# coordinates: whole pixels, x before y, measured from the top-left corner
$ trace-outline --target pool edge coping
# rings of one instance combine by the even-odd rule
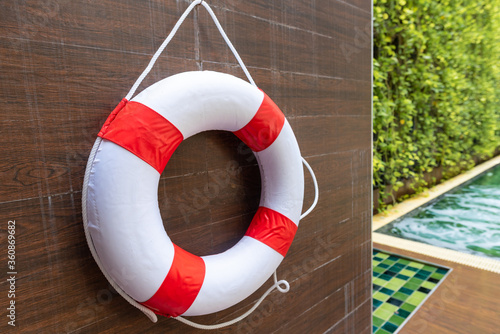
[[[418,242],[399,238],[375,232],[378,229],[442,195],[448,191],[473,178],[500,163],[500,155],[477,166],[470,170],[440,184],[416,196],[396,205],[385,213],[380,213],[374,216],[372,222],[372,242],[410,251],[416,253],[469,266],[479,269],[485,270],[500,274],[500,261],[489,258],[478,256]]]
[[[373,242],[378,244],[406,250],[419,254],[472,267],[475,268],[488,271],[495,273],[500,274],[500,261],[489,258],[479,256],[460,252],[453,250],[426,244],[414,241],[404,239],[375,232],[372,235]]]

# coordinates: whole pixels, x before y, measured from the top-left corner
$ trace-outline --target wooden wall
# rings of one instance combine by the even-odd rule
[[[163,318],[155,325],[113,291],[92,258],[85,241],[81,215],[81,191],[86,161],[97,132],[112,109],[122,99],[189,2],[169,0],[37,0],[5,2],[0,13],[0,124],[1,142],[0,179],[0,278],[1,333],[192,333],[199,332],[172,319]],[[371,286],[371,3],[367,0],[210,0],[210,4],[260,87],[266,91],[283,110],[296,134],[302,153],[315,170],[320,186],[320,201],[315,211],[302,222],[291,248],[278,273],[291,283],[291,291],[285,295],[275,292],[249,319],[215,333],[370,333]],[[207,132],[186,140],[177,150],[162,176],[159,189],[159,201],[167,232],[177,244],[199,255],[219,252],[233,245],[243,234],[258,206],[260,186],[259,172],[254,158],[233,134],[221,132]],[[242,72],[203,8],[199,7],[188,18],[141,88],[174,73],[192,70],[217,70],[243,77]],[[7,235],[9,219],[16,222],[15,299],[8,298]],[[229,320],[245,311],[269,285],[270,281],[263,288],[243,302],[227,310],[195,319],[208,324]],[[8,326],[6,312],[10,300],[16,300],[16,327]],[[313,197],[312,181],[307,175],[305,208],[311,204]],[[238,174],[229,167],[237,164]]]

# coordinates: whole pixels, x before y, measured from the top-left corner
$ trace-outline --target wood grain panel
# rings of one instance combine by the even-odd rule
[[[253,17],[220,9],[215,12],[226,18],[226,24],[229,28],[227,33],[247,66],[263,67],[296,73],[310,73],[318,75],[369,81],[370,55],[369,51],[371,46],[369,34],[365,33],[364,26],[356,28],[357,35],[345,38],[340,35],[335,38],[329,36],[314,34],[308,30],[294,29],[287,25],[279,25]],[[212,23],[208,14],[200,12],[200,38],[201,56],[211,61],[237,63]],[[353,22],[370,23],[369,18],[352,18]],[[249,21],[253,21],[251,25],[242,24]]]
[[[215,8],[216,15],[224,20],[223,27],[247,66],[263,67],[267,68],[269,65],[269,61],[272,56],[269,41],[271,34],[270,24],[264,21],[260,21],[249,17],[239,13],[226,11]],[[199,11],[200,33],[199,31],[200,47],[200,55],[206,60],[227,63],[238,63],[235,59],[206,11]],[[244,24],[244,22],[250,22],[250,18],[253,24]]]
[[[163,3],[158,1],[121,1],[118,7],[113,0],[95,1],[71,1],[67,0],[53,1],[33,1],[13,2],[12,6],[8,6],[0,13],[0,20],[5,36],[9,38],[14,50],[20,51],[17,47],[21,40],[35,40],[55,44],[68,44],[100,49],[115,50],[124,53],[138,53],[151,55],[166,37],[178,18],[187,7],[187,3],[177,6],[167,6]],[[168,54],[194,59],[194,32],[193,17],[189,16],[169,48]]]
[[[296,136],[299,142],[303,156],[307,156],[320,155],[324,152],[331,150],[338,152],[350,151],[360,147],[369,147],[371,140],[369,117],[343,116],[318,116],[316,117],[298,117],[289,119]]]
[[[365,82],[356,80],[322,77],[317,77],[309,75],[294,75],[291,84],[294,88],[293,97],[294,116],[303,116],[312,115],[316,116],[329,115],[358,115],[369,116],[371,112],[370,108],[371,90],[369,81]]]
[[[150,56],[134,55],[125,58],[122,66],[110,66],[109,59],[118,57],[120,53],[105,50],[85,49],[70,46],[33,42],[22,42],[33,58],[29,60],[13,57],[6,69],[10,75],[2,80],[2,88],[13,86],[14,90],[7,89],[0,91],[1,100],[6,110],[0,123],[1,131],[5,136],[6,143],[5,147],[6,159],[1,160],[0,177],[1,183],[7,186],[0,189],[0,202],[66,192],[70,189],[81,189],[85,164],[98,131],[113,108],[121,100],[140,73],[127,73],[126,69],[134,64],[147,62]],[[172,73],[197,69],[193,61],[163,57],[157,64],[159,71],[150,75],[145,81],[150,84]],[[0,47],[0,53],[6,57],[10,49]],[[18,79],[25,77],[24,88],[18,87]],[[20,147],[25,154],[18,154]],[[99,87],[98,95],[95,87]]]
[[[318,1],[297,0],[293,1],[284,1],[284,6],[283,23],[288,26],[296,27],[303,30],[310,31],[316,34],[333,38],[338,43],[349,42],[355,39],[358,30],[353,28],[357,20],[361,19],[366,22],[369,22],[369,13],[344,2],[340,1],[316,0]],[[298,16],[292,15],[288,15],[295,12],[301,12],[305,14]]]
[[[320,191],[318,204],[314,211],[301,222],[296,238],[296,241],[304,236],[312,235],[322,231],[325,227],[347,221],[352,217],[352,200],[353,196],[351,187],[349,181],[351,177],[351,152],[346,152],[306,158],[313,167],[319,184],[327,190]],[[307,210],[313,202],[314,196],[314,187],[309,173],[305,168],[304,173],[306,181],[305,184],[305,197],[303,211]],[[316,217],[328,217],[328,223],[320,222]]]
[[[320,33],[327,34],[332,34],[332,27],[339,29],[345,28],[342,24],[348,27],[351,22],[347,19],[341,22],[333,22],[344,17],[348,18],[355,13],[355,15],[361,15],[369,20],[369,14],[371,9],[370,2],[360,0],[340,1],[314,1],[314,2],[303,0],[273,0],[269,1],[259,0],[248,3],[245,14],[253,17],[257,17],[264,20],[287,25],[298,29],[309,30]],[[240,12],[241,0],[231,0],[227,1],[219,0],[215,0],[210,3],[216,7],[232,11]],[[303,15],[295,15],[298,11]]]
[[[319,303],[315,305],[299,316],[292,319],[281,332],[296,333],[305,333],[309,331],[311,327],[311,323],[315,324],[315,329],[317,329],[319,333],[323,333],[331,327],[331,323],[335,323],[341,320],[344,313],[343,303],[345,295],[343,289],[340,289],[331,295],[325,298]],[[328,313],[328,317],[324,315]]]
[[[371,82],[320,76],[309,74],[300,74],[283,72],[267,69],[251,69],[252,76],[257,85],[267,93],[280,108],[287,117],[300,116],[356,115],[371,116],[370,104],[371,98]],[[203,62],[203,69],[227,72],[246,80],[246,78],[238,65],[230,65],[213,62]]]
[[[372,5],[369,1],[357,0],[347,0],[346,3],[361,9],[369,13],[371,12]]]
[[[315,61],[321,64],[319,74],[327,76],[367,81],[371,80],[369,75],[366,74],[370,72],[370,44],[365,42],[346,42],[340,43],[333,39],[317,35],[314,35],[314,44],[318,51],[315,54]]]
[[[371,321],[371,311],[372,305],[371,300],[367,300],[362,304],[355,310],[336,324],[324,332],[329,334],[340,333],[350,333],[371,334],[373,331],[371,325],[365,325]]]

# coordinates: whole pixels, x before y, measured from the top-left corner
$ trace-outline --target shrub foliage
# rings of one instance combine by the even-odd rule
[[[500,142],[500,0],[374,0],[374,158],[374,186],[380,189],[381,198],[389,196],[387,185],[391,185],[396,190],[403,185],[405,179],[413,180],[412,187],[417,191],[427,186],[423,180],[423,174],[443,165],[446,178],[473,166],[475,157],[485,158],[493,155]]]

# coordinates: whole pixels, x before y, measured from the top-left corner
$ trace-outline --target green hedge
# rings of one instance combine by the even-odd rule
[[[374,0],[374,187],[379,188],[383,198],[389,196],[386,185],[401,187],[404,179],[414,179],[413,188],[418,191],[427,186],[421,177],[428,172],[441,165],[449,176],[474,165],[473,157],[483,158],[491,156],[500,144],[500,0],[459,0],[455,1],[415,0]]]

